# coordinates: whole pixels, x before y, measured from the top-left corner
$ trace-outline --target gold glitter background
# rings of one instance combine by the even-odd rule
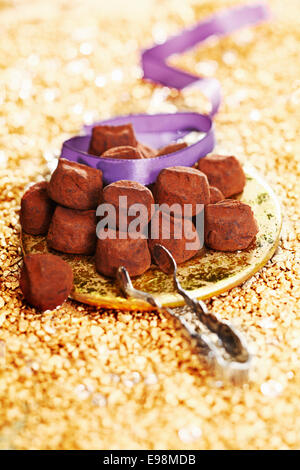
[[[256,275],[242,286],[209,301],[208,305],[224,319],[228,319],[244,332],[256,357],[251,383],[238,388],[216,381],[191,352],[184,338],[165,317],[154,313],[104,311],[69,301],[58,310],[40,315],[23,301],[18,282],[21,261],[18,218],[20,198],[27,184],[49,175],[64,140],[78,131],[83,123],[121,113],[147,111],[206,110],[205,100],[194,92],[182,93],[140,81],[139,50],[222,8],[239,2],[223,0],[132,0],[128,2],[113,0],[82,1],[2,0],[0,6],[1,43],[0,48],[0,246],[1,250],[0,345],[0,448],[21,449],[272,449],[294,449],[300,447],[300,388],[299,355],[300,351],[299,282],[297,223],[299,216],[300,29],[299,0],[273,0],[269,2],[273,15],[272,21],[255,28],[247,28],[226,38],[211,41],[172,61],[184,68],[198,74],[215,76],[221,81],[224,100],[216,121],[218,151],[232,153],[252,163],[272,186],[280,199],[285,217],[280,246],[272,260]]]

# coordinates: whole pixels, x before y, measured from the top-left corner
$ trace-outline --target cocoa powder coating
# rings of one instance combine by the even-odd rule
[[[122,146],[128,146],[137,147],[137,141],[132,124],[127,124],[116,126],[102,125],[93,127],[92,132],[88,153],[98,156],[102,155],[104,152],[112,148]]]
[[[209,186],[210,198],[210,204],[214,204],[220,201],[225,199],[225,198],[222,192],[217,188],[213,186]]]
[[[110,229],[104,229],[98,232],[98,236],[95,260],[96,264],[96,268],[99,273],[111,277],[115,277],[119,266],[124,266],[128,271],[130,276],[137,276],[143,274],[146,270],[150,268],[151,262],[151,258],[146,238],[141,235],[133,239],[127,237],[127,233],[122,233],[120,238],[120,232]]]
[[[23,294],[26,300],[33,306],[40,310],[51,310],[62,304],[67,298],[71,291],[73,283],[73,275],[71,267],[63,260],[59,257],[48,253],[39,253],[35,254],[30,254],[25,256],[23,266],[21,270],[20,285]]]
[[[92,168],[86,165],[77,163],[64,159],[59,159],[58,165],[51,178],[48,189],[48,193],[51,199],[63,206],[74,209],[83,210],[95,209],[97,207],[102,191],[102,173],[99,169]]]
[[[156,155],[156,156],[160,156],[170,154],[178,151],[182,149],[187,147],[187,144],[184,142],[180,143],[172,143],[165,146],[159,149]]]
[[[120,180],[105,187],[103,191],[103,202],[105,203],[112,204],[116,210],[116,217],[117,227],[121,226],[122,227],[127,228],[130,223],[139,215],[141,220],[140,229],[146,226],[151,217],[151,207],[154,202],[153,196],[150,190],[145,186],[137,182],[125,180]],[[136,214],[129,215],[130,207],[135,204],[141,204],[143,207]],[[120,197],[127,197],[127,207],[120,207]]]
[[[152,254],[155,244],[160,244],[169,250],[178,264],[183,262],[193,257],[197,253],[201,246],[197,231],[194,225],[190,219],[185,219],[185,220],[175,217],[170,216],[163,211],[157,210],[151,220],[151,229],[149,232],[149,237],[148,244]]]
[[[144,158],[140,150],[137,148],[127,145],[129,146],[120,146],[111,148],[103,153],[101,156],[101,158],[125,159],[142,159]]]
[[[250,206],[240,201],[227,199],[214,204],[208,204],[205,208],[205,243],[210,248],[221,251],[233,251],[246,249],[254,240],[258,231],[258,227]]]
[[[181,166],[177,166],[163,169],[160,173],[157,179],[155,189],[155,196],[157,204],[166,204],[170,206],[174,204],[179,204],[181,210],[174,210],[174,215],[179,216],[183,215],[185,204],[192,204],[192,211],[190,215],[195,215],[203,209],[196,205],[208,204],[210,199],[209,187],[206,175],[197,169]]]
[[[55,208],[55,203],[49,198],[47,190],[48,186],[48,182],[44,181],[35,184],[26,191],[21,200],[21,204],[20,221],[22,228],[26,233],[34,235],[42,235],[47,233],[51,220],[52,215]]]
[[[57,206],[51,222],[47,238],[48,247],[64,253],[91,255],[95,252],[96,244],[96,215],[95,210],[82,211],[66,208],[61,206]]]
[[[246,183],[246,178],[242,167],[238,159],[234,156],[213,155],[213,154],[199,160],[198,165],[199,170],[206,174],[210,185],[218,188],[223,194],[227,198],[242,192]]]

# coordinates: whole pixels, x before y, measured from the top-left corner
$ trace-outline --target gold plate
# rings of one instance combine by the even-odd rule
[[[244,167],[247,178],[246,186],[239,199],[251,206],[259,226],[259,232],[254,246],[246,250],[232,253],[215,251],[203,248],[196,257],[178,266],[178,276],[183,288],[187,290],[196,298],[203,299],[215,296],[242,283],[260,269],[272,256],[278,245],[281,227],[281,214],[279,204],[273,191],[256,172],[251,166]],[[142,301],[133,299],[126,299],[121,296],[114,280],[102,276],[96,272],[93,256],[63,254],[50,250],[60,256],[72,266],[74,277],[74,286],[70,297],[84,303],[106,308],[152,310],[147,304]],[[179,306],[183,304],[182,297],[175,293],[172,282],[172,277],[164,274],[153,265],[146,273],[133,280],[134,287],[152,293],[165,306]],[[23,233],[21,237],[23,253],[48,252],[45,236],[34,236]]]

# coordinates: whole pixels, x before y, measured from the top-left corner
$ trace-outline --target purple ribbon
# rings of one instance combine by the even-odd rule
[[[185,135],[192,130],[205,132],[205,137],[200,141],[175,153],[147,159],[123,159],[99,158],[88,154],[90,135],[74,137],[64,142],[61,157],[100,169],[103,173],[103,178],[105,183],[121,180],[128,180],[137,181],[145,185],[153,183],[161,170],[167,167],[180,165],[191,166],[202,156],[204,156],[214,148],[214,135],[210,118],[198,113],[185,113],[150,115],[144,114],[123,116],[101,121],[101,124],[117,125],[131,122],[139,139],[144,143],[157,147],[163,146]]]
[[[61,153],[61,157],[102,170],[105,184],[123,179],[137,181],[145,185],[153,183],[162,169],[167,167],[181,165],[190,166],[213,150],[215,144],[212,117],[218,110],[221,100],[220,83],[214,78],[201,78],[170,66],[166,64],[166,59],[173,54],[184,52],[213,35],[218,36],[226,35],[246,25],[253,25],[267,19],[269,15],[267,8],[262,4],[234,8],[218,13],[194,26],[169,39],[164,43],[145,50],[142,54],[142,65],[144,72],[144,78],[171,87],[181,90],[189,86],[197,87],[209,100],[211,104],[211,111],[209,116],[191,112],[179,112],[172,114],[160,114],[152,115],[142,114],[122,116],[98,122],[84,128],[87,135],[74,137],[64,142]],[[96,125],[118,125],[132,122],[138,139],[142,142],[157,148],[161,147],[184,136],[191,131],[205,132],[205,137],[196,143],[172,154],[147,159],[127,160],[96,157],[88,153],[91,130]]]

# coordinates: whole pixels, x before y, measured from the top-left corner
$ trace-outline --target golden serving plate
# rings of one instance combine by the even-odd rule
[[[232,253],[215,251],[203,248],[196,257],[178,266],[178,276],[183,288],[187,290],[196,298],[203,299],[215,296],[244,282],[262,267],[271,258],[277,247],[279,241],[281,226],[281,214],[279,204],[273,191],[256,172],[251,166],[244,166],[247,179],[246,186],[239,199],[251,206],[259,226],[259,232],[254,246],[246,250]],[[51,251],[60,256],[71,265],[74,275],[74,286],[70,298],[84,303],[106,308],[150,310],[154,308],[139,300],[123,298],[114,280],[104,277],[96,272],[93,256],[69,255],[48,250],[45,236],[34,236],[23,233],[21,238],[23,254]],[[146,273],[133,280],[134,287],[152,293],[162,305],[171,307],[184,305],[181,296],[174,292],[172,277],[163,273],[153,265]]]

